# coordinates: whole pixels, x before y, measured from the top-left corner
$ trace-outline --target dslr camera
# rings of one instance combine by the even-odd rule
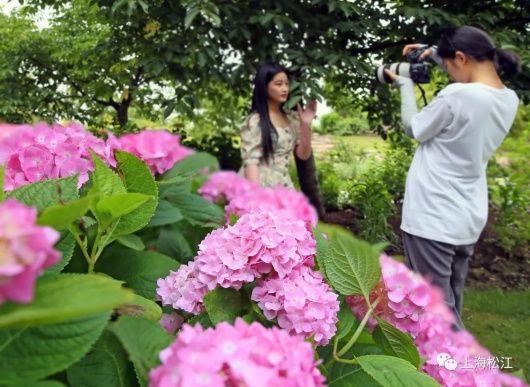
[[[410,51],[406,56],[407,62],[384,64],[378,67],[376,71],[376,77],[379,82],[384,84],[387,83],[392,83],[392,80],[385,74],[384,69],[388,69],[396,73],[397,75],[409,78],[415,83],[430,83],[430,72],[432,65],[432,59],[428,58],[424,59],[420,59],[421,54],[429,47],[425,46]]]

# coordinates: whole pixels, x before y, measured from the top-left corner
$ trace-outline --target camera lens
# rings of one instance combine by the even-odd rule
[[[378,67],[376,71],[376,77],[379,82],[384,84],[387,83],[392,83],[392,80],[385,74],[384,69],[388,69],[394,72],[398,75],[410,78],[410,64],[405,62],[399,62],[397,63],[385,64]]]

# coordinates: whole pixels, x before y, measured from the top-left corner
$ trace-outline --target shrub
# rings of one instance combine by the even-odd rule
[[[217,158],[222,169],[238,171],[242,164],[240,150],[240,136],[232,133],[220,132],[212,133],[202,137],[196,136],[190,131],[182,131],[177,131],[181,136],[182,144],[200,151],[208,153]]]
[[[336,112],[332,112],[322,116],[319,125],[315,126],[314,131],[321,134],[332,134],[342,136],[364,134],[370,132],[370,127],[364,113],[360,112],[353,112],[345,117]]]
[[[518,181],[514,175],[509,174],[501,168],[497,168],[501,174],[494,177],[490,177],[489,189],[491,202],[496,215],[493,228],[498,237],[498,241],[501,247],[510,255],[515,254],[523,256],[528,254],[527,248],[530,244],[530,191],[529,186]],[[490,167],[491,171],[496,167]]]
[[[338,197],[338,203],[340,208],[355,208],[359,216],[356,220],[358,227],[360,237],[374,243],[378,241],[386,241],[390,243],[397,243],[399,239],[394,232],[392,227],[389,223],[389,219],[395,214],[396,210],[393,199],[384,182],[378,174],[366,174],[341,186]]]
[[[345,142],[341,142],[330,151],[319,165],[319,175],[324,199],[328,208],[354,208],[359,216],[356,220],[360,235],[364,239],[374,242],[382,240],[392,243],[397,243],[399,239],[389,222],[390,218],[396,214],[396,204],[402,201],[404,193],[406,176],[411,160],[409,151],[398,146],[389,148],[382,157],[377,154],[370,154],[362,150],[348,148]]]

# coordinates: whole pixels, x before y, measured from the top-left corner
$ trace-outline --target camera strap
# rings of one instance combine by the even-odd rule
[[[425,91],[420,84],[417,84],[417,85],[421,92],[421,96],[423,100],[424,104],[424,106],[427,106],[428,104],[426,97],[426,95]]]

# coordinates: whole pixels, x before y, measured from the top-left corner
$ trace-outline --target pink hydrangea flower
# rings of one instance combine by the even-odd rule
[[[208,291],[207,287],[197,279],[197,273],[195,267],[195,262],[191,261],[186,265],[181,265],[176,272],[172,271],[166,278],[157,279],[157,298],[161,300],[163,305],[171,306],[175,309],[181,309],[189,313],[198,314],[202,311],[202,301],[204,296]]]
[[[175,342],[160,353],[161,365],[151,370],[149,383],[151,387],[220,386],[268,387],[273,386],[308,387],[324,386],[325,379],[318,370],[311,345],[298,336],[289,336],[287,332],[277,328],[268,329],[257,323],[248,324],[241,319],[237,319],[234,325],[223,322],[215,327],[204,330],[199,324],[194,326],[184,325]]]
[[[240,289],[243,285],[272,272],[283,278],[296,268],[303,265],[313,266],[316,249],[315,239],[305,226],[304,222],[269,212],[256,211],[241,217],[234,225],[214,230],[200,243],[197,255],[193,261],[180,267],[178,271],[170,273],[168,277],[158,280],[157,294],[164,304],[196,314],[202,312],[202,299],[207,292],[218,287]]]
[[[444,318],[453,319],[452,315],[444,303],[443,296],[439,295],[439,290],[433,287],[418,274],[413,272],[403,264],[383,254],[379,257],[382,269],[382,278],[371,293],[369,299],[372,304],[379,298],[379,302],[374,311],[374,315],[382,318],[394,325],[401,330],[415,337],[423,330],[422,324],[425,313],[429,310],[438,310],[438,313],[444,313]],[[347,301],[357,319],[362,319],[368,310],[365,300],[362,296],[349,296]],[[377,324],[375,319],[370,317],[368,327],[373,330]]]
[[[0,123],[0,142],[12,135],[20,129],[24,127],[25,127],[25,125],[11,124]]]
[[[521,379],[512,375],[504,373],[499,374],[499,380],[501,384],[501,386],[506,387],[529,387],[530,385],[526,383]]]
[[[256,191],[262,188],[257,184],[232,171],[220,171],[212,174],[208,180],[198,191],[205,199],[211,202],[225,201],[230,202],[235,198],[249,191]]]
[[[303,221],[292,219],[283,215],[269,212],[256,211],[242,216],[234,225],[214,230],[200,243],[198,253],[193,262],[185,266],[181,266],[177,272],[164,279],[159,279],[157,292],[163,303],[195,314],[202,310],[201,301],[204,294],[218,286],[239,289],[245,284],[270,273],[276,273],[279,278],[284,278],[297,267],[304,265],[313,266],[316,243],[312,235],[307,229]]]
[[[293,189],[281,186],[273,188],[262,188],[255,190],[250,190],[237,196],[232,199],[225,209],[227,219],[230,219],[231,214],[240,216],[255,210],[282,212],[294,219],[303,220],[307,224],[309,228],[316,226],[318,220],[318,216],[316,211],[306,198],[304,194]]]
[[[339,303],[336,295],[324,280],[322,275],[308,267],[303,266],[289,274],[286,278],[280,279],[276,275],[259,281],[252,293],[252,300],[256,301],[268,319],[277,319],[279,326],[293,334],[298,334],[307,337],[312,336],[318,345],[326,345],[336,332],[337,314],[339,310]]]
[[[453,331],[451,323],[438,314],[428,313],[424,320],[424,329],[415,339],[420,355],[426,359],[422,369],[443,385],[450,387],[472,387],[489,386],[493,387],[512,386],[525,386],[524,382],[514,377],[502,373],[496,359],[486,348],[482,347],[468,331]],[[453,364],[445,363],[449,360]]]
[[[197,259],[198,270],[203,274],[203,282],[208,283],[215,277],[216,283],[224,287],[238,287],[274,270],[282,278],[300,265],[306,265],[313,266],[316,249],[316,243],[312,235],[305,227],[304,222],[296,220],[279,213],[260,211],[255,211],[242,216],[234,225],[216,230],[207,236],[200,244]]]
[[[173,312],[169,314],[163,313],[159,322],[160,324],[168,333],[173,334],[181,327],[184,321],[183,317],[176,313],[177,312]]]
[[[134,134],[126,134],[113,141],[114,145],[119,149],[127,151],[142,159],[149,167],[153,174],[157,173],[161,174],[173,167],[176,162],[194,153],[192,149],[186,147],[180,144],[179,136],[163,130],[145,130]]]
[[[499,369],[488,367],[486,363],[481,367],[473,367],[477,364],[470,364],[479,358],[486,362],[494,358],[489,351],[480,345],[471,334],[465,331],[453,331],[452,325],[456,319],[445,303],[442,291],[431,285],[419,275],[413,272],[402,263],[398,262],[383,254],[380,258],[382,269],[382,279],[369,296],[373,305],[376,299],[380,300],[373,313],[377,315],[413,337],[418,348],[420,355],[427,359],[422,369],[445,386],[452,387],[492,386],[497,387],[517,385],[520,381],[502,373]],[[358,296],[351,296],[346,299],[357,319],[363,319],[368,309],[363,298]],[[439,363],[442,355],[447,354],[453,363],[446,366]],[[373,329],[377,324],[375,319],[369,319],[368,328]],[[514,384],[505,384],[513,379]]]
[[[36,225],[37,209],[27,207],[13,199],[9,199],[0,204],[0,305],[7,300],[19,303],[27,303],[33,301],[36,278],[47,268],[57,263],[62,255],[53,247],[61,235],[53,228]]]
[[[90,152],[93,151],[107,163],[114,166],[115,162],[111,155],[110,147],[102,140],[97,138],[87,131],[80,124],[72,123],[65,126],[57,124],[49,126],[43,122],[34,126],[21,125],[14,129],[0,141],[0,164],[6,164],[5,190],[9,191],[24,185],[47,179],[67,177],[79,173],[78,187],[82,186],[88,179],[88,172],[94,169]]]

